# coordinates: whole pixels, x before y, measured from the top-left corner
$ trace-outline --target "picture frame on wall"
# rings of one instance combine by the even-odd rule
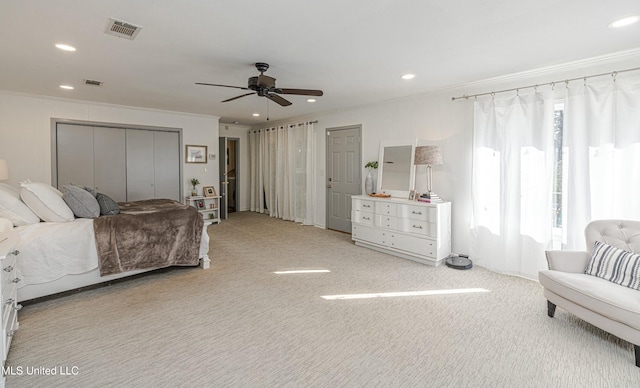
[[[217,196],[216,191],[214,186],[204,186],[203,188],[204,196],[207,197],[212,197]]]
[[[186,145],[185,156],[186,160],[184,161],[187,163],[207,163],[207,145]]]

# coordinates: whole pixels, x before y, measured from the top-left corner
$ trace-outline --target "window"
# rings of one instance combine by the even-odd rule
[[[557,102],[554,108],[554,171],[553,194],[553,249],[561,249],[561,245],[564,240],[563,235],[563,209],[566,209],[563,205],[564,201],[563,192],[566,192],[565,181],[563,178],[567,176],[563,165],[563,135],[564,113],[564,102]]]

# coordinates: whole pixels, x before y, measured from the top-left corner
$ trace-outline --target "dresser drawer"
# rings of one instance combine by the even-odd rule
[[[1,281],[3,290],[7,285],[14,284],[13,281],[16,276],[16,254],[8,254],[4,260],[0,260],[0,267],[2,268],[1,273]]]
[[[392,238],[390,240],[390,246],[394,248],[409,252],[418,255],[431,257],[435,257],[437,249],[436,242],[433,240],[419,237],[409,236],[401,234],[392,234]]]
[[[382,215],[376,215],[376,221],[375,226],[380,227],[388,229],[398,229],[399,227],[399,222],[398,218],[390,216]]]
[[[353,222],[359,223],[372,226],[374,225],[375,219],[374,214],[371,212],[357,211],[353,211],[352,214],[352,218]]]
[[[437,226],[436,224],[425,221],[409,219],[403,219],[402,227],[399,229],[405,232],[414,233],[425,236],[436,238],[437,236]]]
[[[376,202],[375,205],[375,213],[379,215],[396,216],[397,216],[397,208],[396,204],[387,202]]]
[[[431,222],[437,222],[437,208],[428,206],[406,205],[401,205],[399,211],[399,217],[406,218]]]
[[[3,291],[1,296],[1,300],[2,306],[1,305],[2,315],[2,319],[3,327],[7,327],[10,322],[10,317],[16,309],[17,303],[17,286],[14,282],[3,287]]]
[[[362,199],[354,199],[353,202],[353,210],[369,212],[374,212],[374,201]]]
[[[376,244],[383,245],[388,245],[391,234],[391,232],[375,228],[376,227],[370,227],[358,225],[352,225],[352,240],[360,240]]]

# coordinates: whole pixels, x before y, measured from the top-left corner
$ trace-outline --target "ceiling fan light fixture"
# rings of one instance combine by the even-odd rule
[[[58,43],[59,44],[55,44],[55,47],[62,50],[67,51],[73,52],[76,51],[76,48],[72,46],[66,44]]]
[[[608,24],[609,29],[610,28],[619,28],[623,27],[628,26],[637,22],[640,20],[640,15],[633,15],[635,16],[631,16],[625,17],[615,20]]]
[[[415,74],[407,73],[409,74],[405,74],[400,77],[405,80],[409,80],[415,78]]]

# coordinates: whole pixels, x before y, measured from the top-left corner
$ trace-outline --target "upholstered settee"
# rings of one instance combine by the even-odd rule
[[[539,280],[544,289],[544,296],[546,297],[549,317],[554,317],[556,305],[589,323],[634,345],[636,367],[640,367],[640,290],[638,286],[638,278],[629,283],[629,271],[635,271],[635,276],[640,275],[640,261],[637,256],[627,252],[640,253],[640,221],[608,220],[597,220],[588,224],[585,230],[587,251],[546,251],[549,269],[539,271]],[[607,256],[607,252],[617,252],[619,257],[623,256],[629,258],[622,267],[619,261],[597,261]],[[611,273],[621,273],[625,268],[627,272],[625,279],[617,284]],[[597,276],[592,275],[598,270],[600,271]]]

